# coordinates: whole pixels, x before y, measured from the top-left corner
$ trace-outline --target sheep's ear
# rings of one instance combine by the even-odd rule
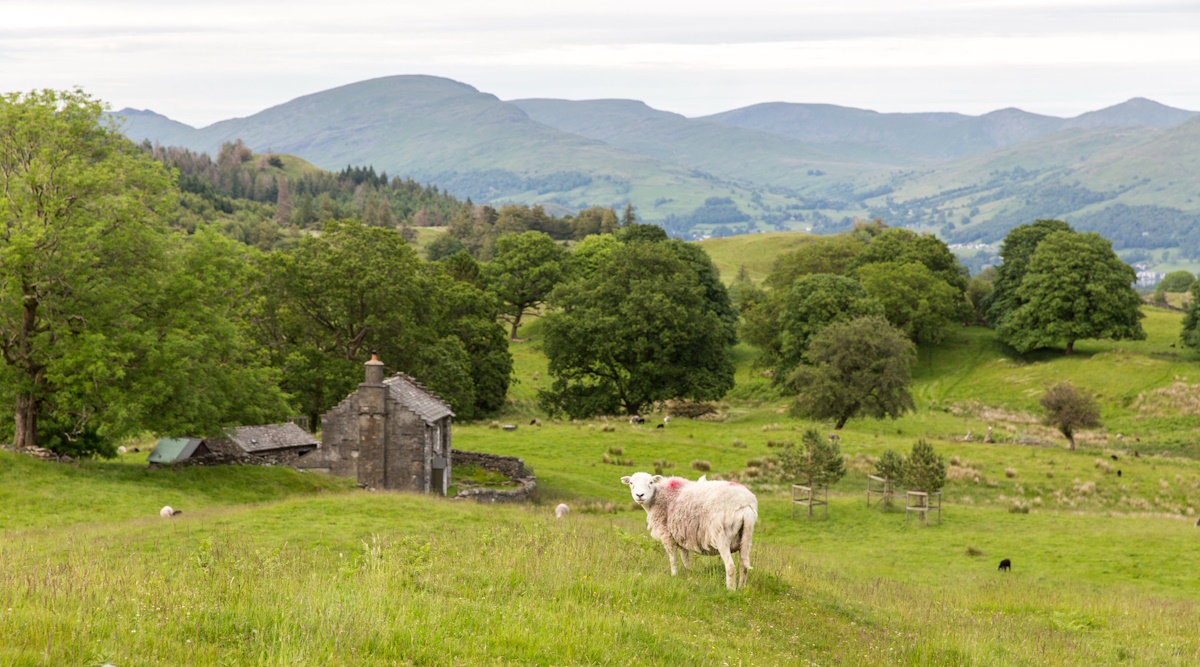
[[[631,477],[629,476],[624,476],[621,478],[621,482],[626,485],[629,485],[631,482]]]
[[[661,475],[656,475],[652,478],[655,483],[661,483],[664,479],[665,478]]]

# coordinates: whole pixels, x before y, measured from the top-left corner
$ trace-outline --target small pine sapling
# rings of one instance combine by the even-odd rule
[[[946,467],[944,457],[935,453],[931,444],[922,438],[915,443],[909,456],[905,462],[903,470],[903,481],[908,489],[932,494],[941,490],[946,483]]]

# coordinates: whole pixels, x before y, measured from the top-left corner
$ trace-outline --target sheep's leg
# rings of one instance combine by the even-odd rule
[[[675,552],[677,545],[669,538],[664,538],[662,541],[669,559],[671,575],[676,577],[677,573],[676,556]]]
[[[746,530],[744,526],[741,536],[740,553],[740,558],[741,570],[739,582],[739,588],[745,587],[748,571],[752,568],[750,562],[750,554],[752,542],[752,525],[750,530]]]
[[[733,558],[728,544],[721,543],[718,547],[719,553],[725,565],[727,590],[735,590],[735,586],[737,575],[737,564]]]
[[[689,552],[681,547],[679,550],[680,555],[684,569],[690,569],[690,557]]]

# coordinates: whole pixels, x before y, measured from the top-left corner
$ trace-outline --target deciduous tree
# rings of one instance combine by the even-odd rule
[[[550,390],[539,392],[539,401],[545,409],[578,417],[621,411],[636,415],[648,403],[676,398],[715,400],[733,386],[733,369],[727,325],[708,304],[705,286],[698,273],[665,242],[624,243],[611,251],[604,263],[589,275],[557,287],[550,302],[557,309],[546,316],[543,345],[554,381]]]
[[[1097,234],[1060,231],[1047,235],[1037,246],[1029,261],[1028,268],[1015,294],[1018,307],[999,322],[998,331],[1001,339],[1022,353],[1064,343],[1066,354],[1071,354],[1075,341],[1085,339],[1140,340],[1146,337],[1141,325],[1141,300],[1132,286],[1136,278],[1135,272],[1112,251],[1110,243]]]
[[[915,346],[905,335],[887,322],[882,316],[874,315],[836,323],[822,329],[811,341],[806,357],[807,364],[798,367],[789,380],[789,386],[799,393],[795,409],[801,414],[814,419],[835,419],[835,429],[841,429],[849,418],[860,414],[872,417],[898,417],[915,406],[909,388],[911,381],[911,367],[916,359]]]
[[[519,326],[524,315],[529,311],[542,305],[552,290],[565,277],[566,250],[543,232],[530,231],[520,234],[509,234],[496,239],[494,259],[485,266],[489,287],[502,303],[502,314],[511,324],[510,340],[516,340]]]

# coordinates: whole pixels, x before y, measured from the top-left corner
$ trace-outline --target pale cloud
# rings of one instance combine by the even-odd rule
[[[951,110],[980,113],[1007,105],[1066,116],[1142,95],[1181,107],[1200,108],[1200,48],[1200,7],[1193,2],[1131,2],[1124,0],[957,1],[723,2],[609,0],[605,2],[458,0],[414,3],[312,1],[213,2],[6,0],[0,30],[0,90],[81,86],[116,106],[147,107],[197,126],[253,112],[304,94],[372,77],[408,73],[446,75],[507,99],[526,97],[634,97],[669,110],[696,116],[762,101],[826,102],[888,111]]]

